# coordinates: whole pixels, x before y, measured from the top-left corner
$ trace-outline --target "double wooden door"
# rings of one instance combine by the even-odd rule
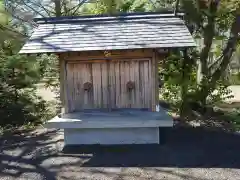
[[[150,59],[142,59],[140,60],[113,60],[89,61],[83,62],[79,61],[67,63],[67,89],[66,87],[67,93],[68,105],[70,112],[86,109],[119,108],[151,108],[152,90],[151,86],[150,69]],[[134,86],[131,90],[127,88],[127,83],[131,81]],[[85,85],[88,85],[88,89],[86,89]]]

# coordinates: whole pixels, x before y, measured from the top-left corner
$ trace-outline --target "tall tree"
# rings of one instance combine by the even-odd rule
[[[200,51],[199,56],[202,78],[200,85],[199,91],[197,93],[197,99],[204,105],[206,104],[206,100],[209,95],[213,92],[216,87],[217,83],[223,76],[239,43],[240,23],[240,1],[236,0],[211,0],[207,1],[203,0],[181,0],[182,6],[185,13],[185,19],[187,22],[193,35],[198,36],[203,40],[203,46]],[[216,44],[216,40],[221,40],[226,43],[221,47],[219,47],[218,52],[220,51],[219,56],[212,62],[209,61],[211,55],[212,47]]]

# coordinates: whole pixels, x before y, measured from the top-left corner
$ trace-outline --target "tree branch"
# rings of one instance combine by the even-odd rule
[[[79,5],[75,7],[77,7],[73,13],[72,15],[76,15],[75,14],[79,9],[87,0],[83,0],[78,4]]]
[[[38,26],[34,21],[30,20],[28,20],[19,16],[16,16],[15,13],[12,12],[8,10],[5,11],[14,18],[15,18],[21,21],[21,22],[25,22],[30,24],[31,26],[36,27]]]
[[[18,9],[18,6],[20,6],[20,4],[16,4],[18,5],[16,6],[15,7],[13,2],[10,6],[10,7],[5,8],[5,12],[12,17],[20,21],[21,22],[25,22],[30,24],[31,26],[36,27],[37,25],[31,18],[21,17],[20,15],[16,15],[16,12],[14,11],[18,10],[20,12],[19,14],[23,13]]]
[[[23,10],[24,8],[23,7],[26,7],[31,10],[34,14],[37,14],[43,17],[46,17],[44,15],[34,8],[32,8],[34,7],[30,5],[29,2],[25,2],[24,0],[19,0],[16,2],[15,2],[11,0],[10,0],[11,4],[10,2],[10,7],[13,8],[17,9],[19,5],[20,6],[24,6],[19,8],[20,11],[20,9]],[[17,6],[13,6],[14,2],[16,4],[17,2]]]
[[[153,5],[154,9],[158,9],[157,8],[155,4],[152,0],[149,0],[152,5]]]
[[[53,14],[55,14],[54,11],[49,10],[44,7],[41,3],[34,3],[32,0],[31,2],[32,4],[38,7],[43,9],[47,14],[50,18]]]
[[[211,64],[208,68],[210,71],[218,64],[219,64],[219,61],[223,58],[223,54],[221,54],[221,56],[217,58],[217,60]]]
[[[35,13],[38,14],[44,18],[45,17],[47,17],[41,13],[33,8],[33,7],[27,4],[24,0],[20,0],[23,4],[24,5],[29,8]]]

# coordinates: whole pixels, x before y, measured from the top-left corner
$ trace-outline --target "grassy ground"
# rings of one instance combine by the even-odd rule
[[[219,113],[219,119],[223,119],[221,120],[226,122],[224,123],[229,123],[233,127],[235,131],[240,131],[240,102],[235,102],[227,103],[226,102],[218,104],[217,108]]]
[[[236,74],[232,74],[230,78],[230,80],[231,84],[236,85],[240,85],[240,73]]]

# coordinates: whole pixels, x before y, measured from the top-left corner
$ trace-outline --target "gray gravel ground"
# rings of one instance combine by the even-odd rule
[[[68,147],[63,149],[62,131],[39,129],[33,132],[20,132],[0,138],[0,161],[0,180],[8,179],[11,180],[57,180],[78,180],[82,179],[93,180],[107,180],[111,179],[118,180],[133,180],[131,179],[142,180],[146,179],[157,180],[163,179],[172,180],[223,180],[230,179],[235,180],[240,179],[240,136],[222,132],[205,130],[200,128],[186,128],[182,129],[178,128],[169,132],[167,144],[162,146],[141,146],[107,147],[103,148],[99,147]]]

